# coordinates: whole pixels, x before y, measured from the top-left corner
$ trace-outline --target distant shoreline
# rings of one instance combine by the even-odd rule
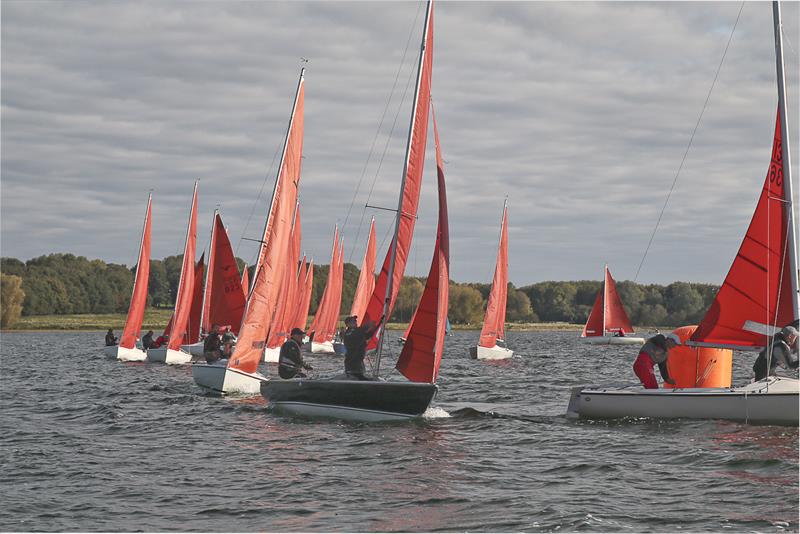
[[[71,315],[57,315],[23,316],[14,327],[0,330],[2,333],[25,332],[49,332],[70,331],[83,332],[105,331],[111,327],[116,333],[122,330],[126,318],[125,314],[75,314]],[[507,323],[507,332],[561,331],[572,331],[579,332],[583,329],[583,325],[563,322],[540,322],[536,323]],[[171,309],[151,309],[147,310],[143,324],[141,329],[159,331],[167,324],[172,313]],[[481,324],[456,324],[451,326],[454,331],[471,331],[480,330]],[[644,333],[659,330],[670,330],[672,327],[635,326],[637,332]],[[408,327],[408,323],[389,323],[386,329],[396,331],[405,331]]]

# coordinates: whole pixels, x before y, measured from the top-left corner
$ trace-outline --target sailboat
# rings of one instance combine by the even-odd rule
[[[513,351],[505,347],[505,335],[504,330],[506,314],[508,278],[508,243],[507,220],[507,201],[504,205],[497,258],[492,287],[488,298],[484,321],[478,345],[469,349],[471,358],[493,360],[506,359],[513,356]]]
[[[335,229],[331,257],[331,262],[329,267],[327,283],[313,320],[308,330],[309,334],[309,340],[308,347],[312,353],[319,353],[330,354],[334,353],[333,341],[335,336],[340,311],[343,280],[343,253],[339,238],[338,225]]]
[[[404,346],[396,367],[409,381],[385,380],[380,377],[380,363],[384,343],[385,325],[380,325],[366,348],[376,350],[373,380],[349,380],[346,375],[325,379],[310,379],[270,380],[262,383],[261,392],[274,408],[292,414],[311,416],[322,416],[365,421],[400,420],[421,416],[427,409],[437,390],[436,384],[444,341],[449,291],[449,239],[446,196],[443,167],[434,117],[434,133],[436,140],[439,207],[439,220],[434,254],[426,285],[407,342]],[[429,117],[432,112],[430,97],[433,45],[433,4],[429,1],[427,7],[402,179],[393,237],[362,322],[376,322],[382,317],[390,317],[396,300],[411,244],[419,200],[428,130]]]
[[[181,272],[173,315],[168,325],[169,339],[167,346],[147,349],[147,361],[171,364],[185,364],[191,361],[192,355],[181,350],[181,345],[189,342],[188,335],[189,322],[194,295],[195,275],[196,234],[197,218],[197,182],[195,182],[185,243]]]
[[[151,224],[151,207],[152,195],[148,195],[148,199],[138,257],[137,266],[129,308],[124,328],[118,345],[105,347],[104,352],[107,357],[124,361],[144,361],[147,353],[137,348],[137,344],[145,311],[148,292],[148,284],[150,265]]]
[[[298,195],[302,157],[304,122],[304,68],[301,70],[269,210],[260,242],[258,256],[236,346],[230,357],[213,363],[197,363],[192,366],[192,372],[195,382],[204,389],[219,393],[257,394],[260,390],[260,383],[267,378],[258,372],[258,367],[263,358],[265,343],[276,307],[279,286],[287,265],[285,255],[290,237],[291,227]]]
[[[709,310],[686,344],[690,346],[759,351],[769,344],[774,333],[798,320],[798,276],[790,158],[786,107],[780,5],[774,1],[773,10],[778,88],[778,110],[770,166],[753,216],[743,241],[727,275]],[[601,386],[578,387],[573,389],[568,409],[567,416],[615,418],[626,417],[725,419],[754,423],[798,425],[800,383],[799,379],[777,376],[771,376],[741,387],[725,388],[684,388],[644,390],[640,387],[620,388],[605,388]]]
[[[215,209],[212,226],[209,249],[208,271],[204,285],[202,277],[195,277],[195,283],[202,293],[199,320],[201,331],[205,334],[211,331],[212,326],[229,327],[234,334],[238,335],[240,325],[246,302],[246,290],[242,289],[237,265],[232,247],[220,214]],[[181,345],[182,350],[198,357],[203,355],[204,341],[198,341],[191,344]]]
[[[645,340],[641,337],[633,336],[634,332],[617,291],[615,282],[606,264],[604,270],[604,282],[597,296],[580,338],[580,342],[594,344],[611,344],[615,345],[630,344],[643,344]]]

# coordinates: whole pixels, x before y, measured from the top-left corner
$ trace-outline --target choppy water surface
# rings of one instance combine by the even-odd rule
[[[110,361],[102,356],[102,333],[14,333],[1,335],[0,530],[159,531],[576,531],[798,531],[798,429],[708,421],[574,421],[563,418],[571,386],[585,383],[631,381],[635,348],[579,346],[574,332],[510,333],[508,342],[518,352],[512,360],[489,363],[467,359],[467,347],[477,339],[477,332],[460,332],[448,339],[440,375],[440,391],[429,417],[411,423],[363,424],[293,419],[272,414],[261,397],[240,399],[205,396],[192,380],[190,368]],[[309,360],[322,375],[339,369],[341,358],[315,356]],[[745,382],[753,355],[736,358],[735,381]]]

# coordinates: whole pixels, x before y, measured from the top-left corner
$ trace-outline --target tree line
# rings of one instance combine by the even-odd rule
[[[0,258],[2,326],[10,326],[19,315],[26,315],[126,313],[130,300],[135,269],[70,254],[51,254],[23,262],[13,258]],[[617,282],[618,292],[633,324],[644,325],[674,326],[697,323],[711,304],[719,286],[678,282],[667,285],[639,284],[628,281]],[[601,285],[601,281],[549,281],[518,288],[508,283],[507,322],[554,322],[584,323],[587,318]],[[449,320],[454,324],[481,324],[491,284],[450,282]],[[182,254],[151,261],[147,305],[157,307],[172,307],[177,293],[182,259]],[[425,278],[404,277],[391,321],[406,322],[411,319],[424,288]],[[345,263],[341,311],[343,315],[349,313],[360,272],[354,264]],[[321,299],[327,279],[328,265],[315,265],[310,314],[314,314]],[[240,270],[245,263],[237,258]]]

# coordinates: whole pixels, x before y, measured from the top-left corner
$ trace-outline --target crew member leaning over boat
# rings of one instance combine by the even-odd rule
[[[646,343],[641,348],[638,356],[633,366],[633,370],[646,389],[658,389],[658,384],[653,371],[653,366],[657,364],[664,382],[674,385],[675,381],[669,376],[667,366],[668,351],[672,348],[680,344],[680,339],[674,332],[666,335],[658,334],[648,339]]]
[[[756,360],[753,366],[756,381],[762,380],[769,375],[775,375],[775,371],[778,366],[788,369],[797,369],[800,365],[798,358],[798,331],[794,326],[790,325],[785,327],[778,333],[773,338],[771,342],[771,351],[769,346],[762,350]],[[769,374],[767,371],[767,363],[769,359]]]

